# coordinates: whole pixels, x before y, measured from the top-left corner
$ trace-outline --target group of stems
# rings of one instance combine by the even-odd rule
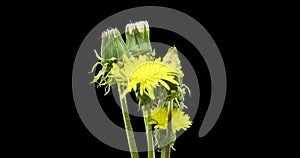
[[[133,130],[131,123],[127,104],[126,97],[122,98],[120,97],[122,112],[126,133],[127,138],[131,156],[131,158],[137,158],[139,157],[137,148],[134,135]],[[154,147],[152,130],[152,126],[149,122],[151,121],[151,106],[150,104],[143,106],[143,111],[144,121],[146,133],[147,140],[148,154],[148,158],[155,158],[155,152]],[[171,149],[172,133],[172,121],[173,101],[170,101],[168,105],[168,124],[166,132],[166,139],[167,145],[161,148],[161,158],[170,158]],[[124,86],[118,84],[118,88],[119,96],[124,92],[125,88]]]

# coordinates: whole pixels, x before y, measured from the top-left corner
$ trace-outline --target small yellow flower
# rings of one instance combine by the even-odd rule
[[[122,97],[133,90],[136,91],[139,84],[139,89],[140,95],[146,94],[148,96],[153,100],[155,99],[154,92],[154,88],[160,84],[170,91],[170,87],[166,81],[178,85],[179,83],[175,80],[175,76],[184,77],[180,67],[174,62],[170,63],[166,63],[162,62],[160,58],[153,60],[149,59],[146,55],[140,56],[136,59],[130,61],[124,54],[123,59],[124,67],[119,69],[119,65],[113,64],[113,67],[110,73],[112,78],[113,78],[120,84],[126,85],[127,88],[122,95]]]
[[[190,116],[186,114],[181,110],[176,108],[174,108],[172,114],[172,128],[173,132],[179,131],[180,129],[187,130],[192,124],[193,123],[189,120],[190,118]],[[167,129],[168,123],[168,108],[166,107],[157,107],[151,110],[152,115],[151,116],[152,121],[149,123],[154,124],[155,124],[154,128],[156,129],[159,128],[163,129]]]

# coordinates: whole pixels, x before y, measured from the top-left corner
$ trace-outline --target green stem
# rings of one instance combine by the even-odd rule
[[[168,122],[166,138],[167,140],[166,139],[167,145],[165,147],[165,158],[170,158],[171,151],[172,131],[172,123],[171,119],[172,120],[173,105],[173,101],[172,99],[169,103],[168,108]]]
[[[131,157],[132,158],[138,158],[139,156],[137,150],[136,144],[132,127],[129,114],[128,112],[128,108],[126,98],[125,96],[122,100],[121,95],[124,91],[124,87],[118,84],[118,89],[121,105],[123,118],[126,131],[127,138],[130,151]]]
[[[163,147],[161,149],[161,158],[165,158],[165,149],[167,148]]]
[[[155,158],[155,154],[154,147],[152,131],[152,125],[148,123],[151,121],[151,111],[150,106],[152,105],[148,104],[143,107],[143,111],[145,127],[147,139],[148,153],[148,158]]]

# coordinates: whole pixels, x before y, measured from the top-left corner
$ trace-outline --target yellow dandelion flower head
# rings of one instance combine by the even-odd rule
[[[155,99],[154,92],[154,88],[160,84],[168,90],[170,90],[170,88],[166,81],[178,85],[179,83],[175,80],[175,76],[184,77],[180,67],[175,62],[169,63],[162,62],[160,58],[154,59],[149,59],[146,55],[142,56],[142,55],[130,61],[125,54],[123,57],[124,68],[119,68],[119,66],[113,63],[113,67],[111,71],[111,77],[115,79],[119,83],[124,84],[128,87],[122,95],[122,97],[133,90],[136,91],[139,84],[139,91],[140,95],[146,94],[148,96],[153,100]]]
[[[192,122],[190,120],[190,116],[184,113],[182,110],[174,108],[172,114],[172,128],[173,132],[179,131],[180,129],[187,130],[192,124]],[[167,129],[168,123],[168,111],[167,107],[157,107],[151,110],[152,115],[151,116],[152,121],[150,123],[155,125],[154,127],[155,129],[159,128],[163,129]]]

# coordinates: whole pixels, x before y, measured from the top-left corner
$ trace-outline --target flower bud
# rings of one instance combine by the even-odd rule
[[[172,63],[172,62],[176,63],[177,66],[180,66],[180,60],[179,60],[177,48],[174,46],[175,47],[170,47],[168,50],[168,51],[164,57],[163,58],[163,62],[168,63]]]
[[[179,86],[170,86],[172,90],[170,94],[171,98],[173,98],[175,102],[174,103],[174,107],[181,109],[185,108],[186,107],[184,103],[185,93],[186,95],[186,89],[190,95],[190,92],[191,94],[189,87],[184,84],[183,83],[183,76],[176,76],[175,80],[179,83]],[[181,64],[178,56],[178,52],[176,46],[169,48],[167,53],[166,54],[163,58],[163,62],[170,64],[176,64],[176,66],[181,67]]]
[[[107,31],[102,32],[102,38],[101,53],[101,57],[104,63],[109,62],[115,60],[120,60],[124,54],[128,55],[128,50],[124,41],[118,29],[114,28],[110,29],[105,30]]]
[[[143,55],[147,53],[152,53],[152,49],[150,41],[150,34],[149,25],[147,21],[138,21],[140,22],[131,23],[126,25],[125,33],[126,37],[126,44],[129,51],[130,53],[131,51],[131,55],[136,56]]]
[[[163,58],[163,62],[170,64],[176,64],[177,67],[181,67],[180,60],[178,56],[178,52],[176,47],[174,46],[175,47],[170,47],[168,50],[168,51],[164,57]],[[179,83],[180,85],[182,82],[182,78],[184,77],[177,76],[176,79]]]

